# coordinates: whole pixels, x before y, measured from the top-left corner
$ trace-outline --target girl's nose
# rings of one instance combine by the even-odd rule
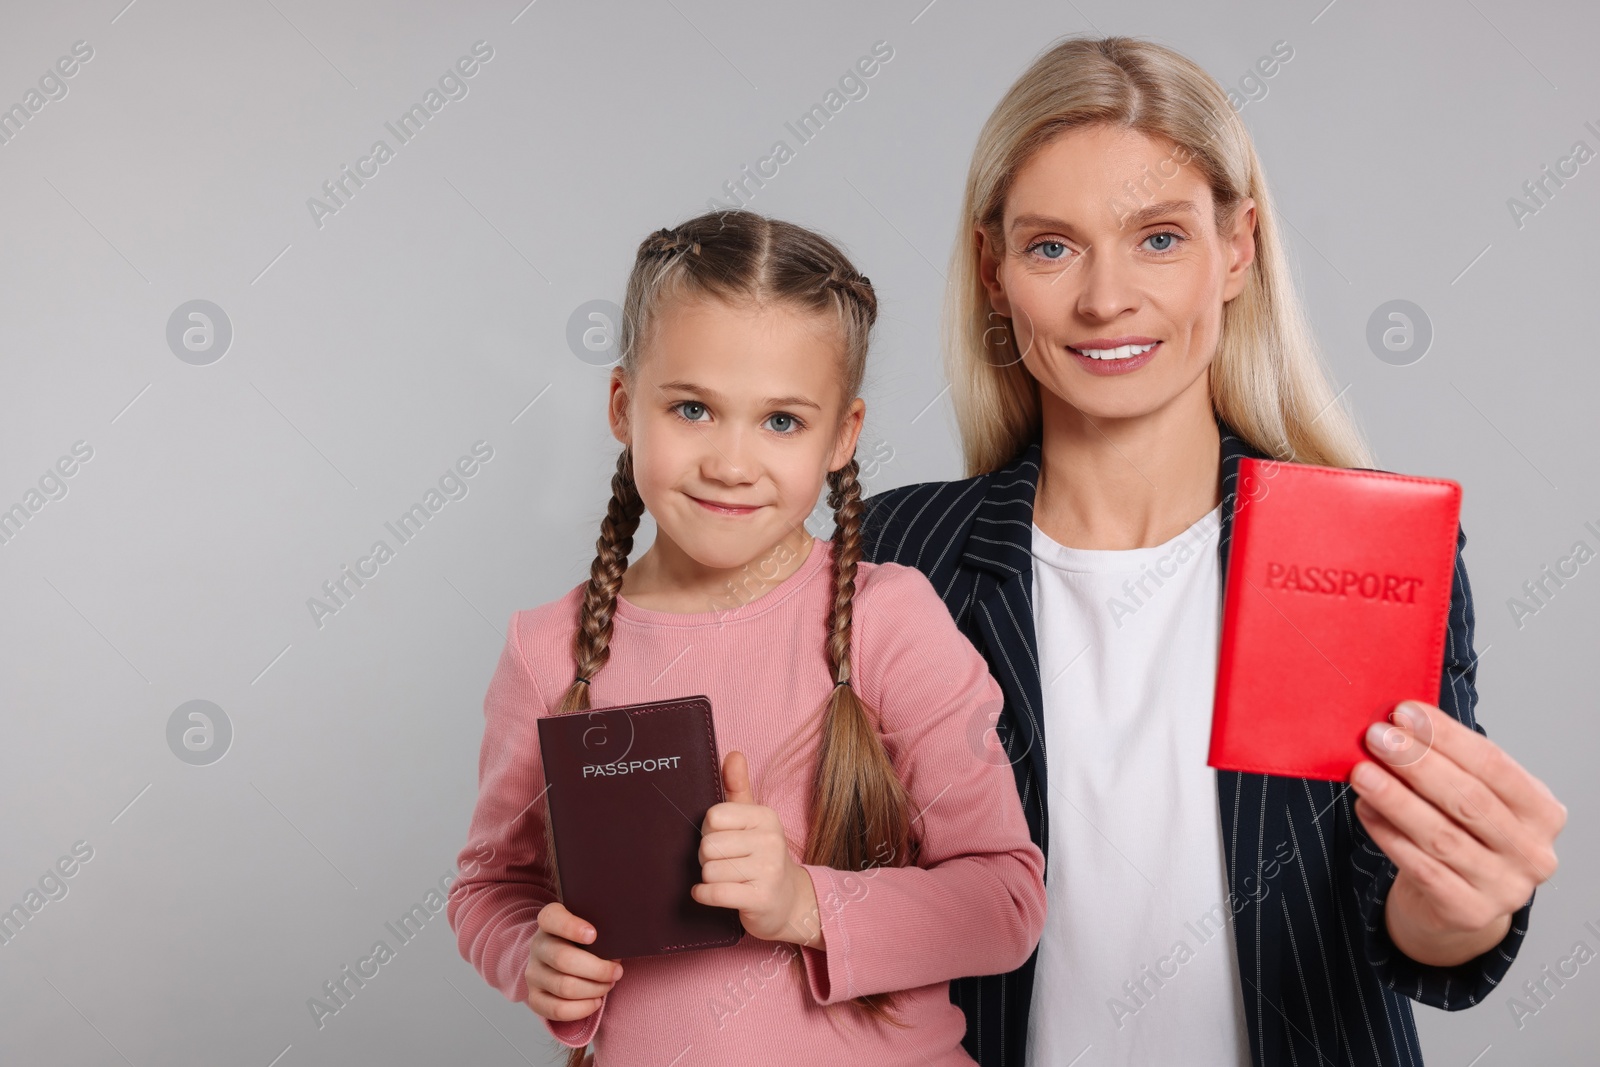
[[[745,434],[736,431],[726,434],[706,433],[701,459],[701,474],[709,480],[730,485],[747,484],[753,481],[755,464],[748,452],[749,441]]]

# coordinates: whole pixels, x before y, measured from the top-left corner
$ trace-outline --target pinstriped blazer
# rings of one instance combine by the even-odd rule
[[[1233,925],[1252,1061],[1258,1067],[1282,1065],[1418,1065],[1422,1060],[1410,1000],[1451,1011],[1474,1005],[1489,995],[1509,968],[1526,932],[1532,898],[1514,915],[1508,936],[1494,950],[1456,967],[1434,967],[1409,959],[1391,943],[1383,921],[1384,901],[1398,872],[1353,815],[1353,794],[1339,783],[1219,770],[1215,778]],[[963,632],[985,657],[1006,698],[995,731],[1010,760],[1032,838],[1048,857],[1049,836],[1043,704],[1032,605],[1031,528],[1042,444],[1037,438],[1008,465],[975,478],[901,486],[866,498],[863,525],[864,559],[917,567],[929,578]],[[1023,1067],[1037,948],[1025,965],[1007,974],[956,979],[950,997],[968,1016],[964,1047],[983,1067]],[[1460,553],[1465,536],[1459,532],[1439,707],[1476,731],[1472,601]],[[1223,575],[1226,571],[1239,459],[1264,456],[1220,423],[1222,508],[1218,552]],[[1070,738],[1054,738],[1050,745],[1070,745]]]

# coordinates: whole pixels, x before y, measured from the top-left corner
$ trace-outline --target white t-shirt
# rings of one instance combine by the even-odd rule
[[[1127,550],[1086,550],[1062,546],[1033,525],[1034,609],[1043,694],[1051,849],[1048,860],[1048,909],[1032,994],[1027,1062],[1038,1067],[1169,1064],[1248,1065],[1249,1050],[1233,939],[1214,771],[1206,765],[1220,625],[1220,572],[1217,555],[1220,509],[1214,509],[1177,537],[1159,546]]]

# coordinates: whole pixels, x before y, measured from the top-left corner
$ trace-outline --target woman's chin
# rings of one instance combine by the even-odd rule
[[[1133,421],[1154,416],[1170,403],[1172,397],[1165,395],[1150,395],[1146,390],[1071,390],[1063,395],[1067,407],[1097,425],[1108,422]]]
[[[1192,403],[1196,411],[1210,411],[1209,377],[1203,372],[1192,378],[1185,374],[1180,381],[1173,381],[1171,374],[1150,374],[1158,368],[1152,367],[1124,376],[1093,376],[1082,373],[1057,375],[1053,380],[1040,383],[1041,398],[1047,406],[1053,401],[1096,422],[1137,420],[1172,412],[1174,405],[1185,407]]]

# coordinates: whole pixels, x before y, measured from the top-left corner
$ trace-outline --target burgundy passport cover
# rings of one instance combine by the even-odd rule
[[[1219,769],[1344,781],[1358,761],[1370,757],[1363,745],[1363,732],[1408,697],[1433,705],[1438,701],[1458,527],[1461,487],[1454,482],[1371,471],[1319,467],[1245,458],[1240,465],[1224,598],[1219,659],[1208,765]]]
[[[702,880],[698,849],[706,810],[723,800],[720,766],[709,698],[696,696],[540,717],[537,721],[561,901],[570,912],[594,925],[597,939],[583,948],[605,959],[646,956],[734,944],[744,932],[737,910],[700,904],[690,896],[690,886]]]

